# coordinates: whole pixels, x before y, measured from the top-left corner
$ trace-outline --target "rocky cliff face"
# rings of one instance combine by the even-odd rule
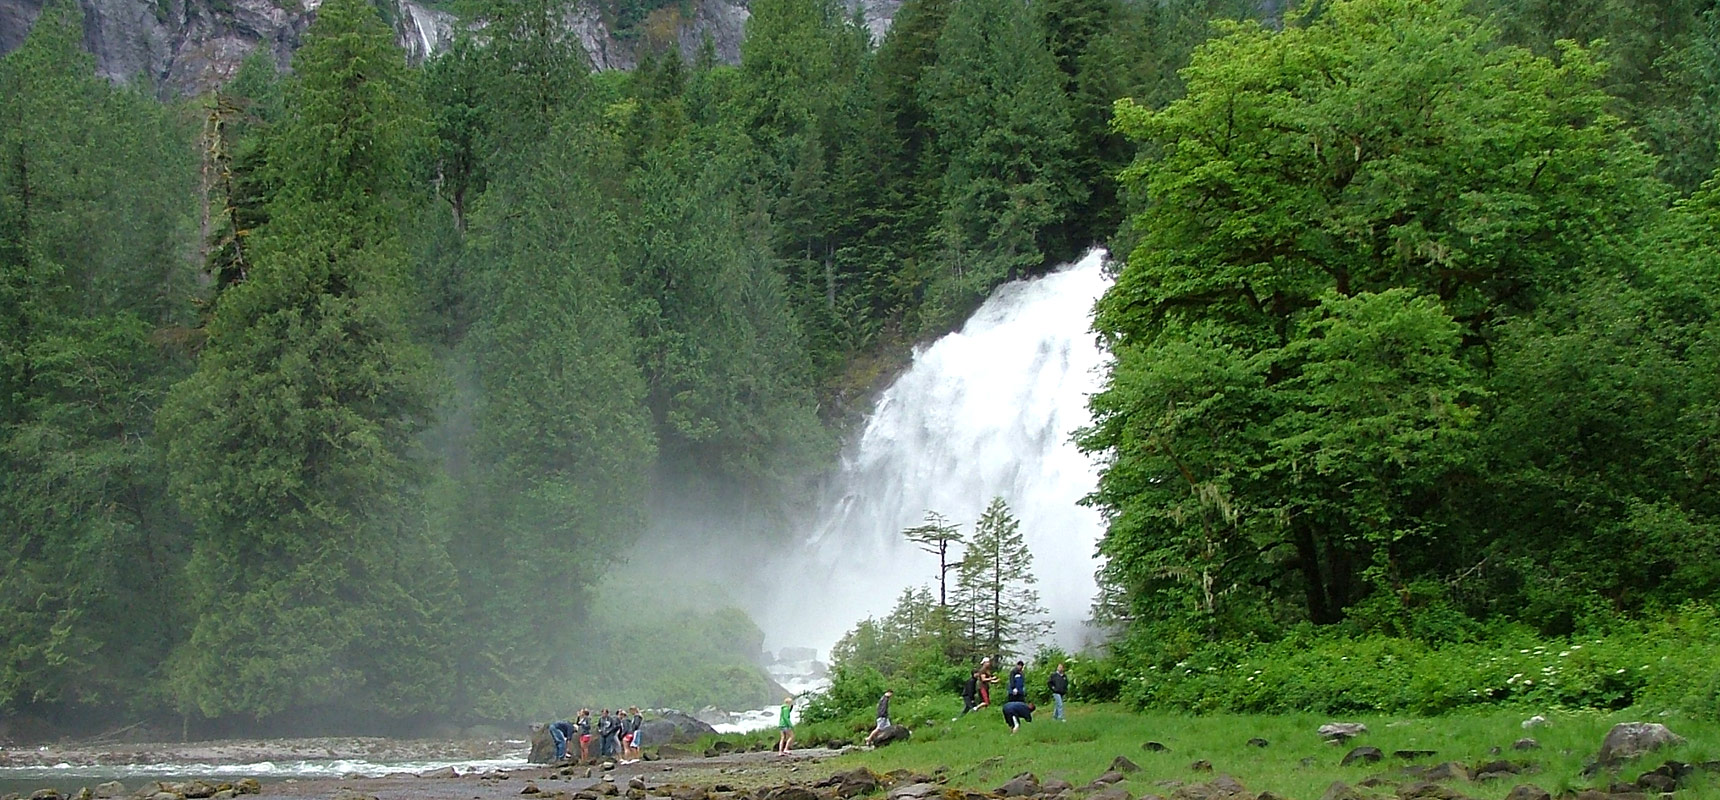
[[[321,0],[79,0],[85,15],[85,40],[104,76],[121,83],[143,80],[155,85],[164,97],[194,95],[208,90],[231,77],[246,56],[262,47],[284,68],[309,25]],[[644,40],[667,44],[671,39],[688,59],[694,58],[708,37],[721,61],[737,64],[748,11],[745,0],[694,0],[691,5],[673,4],[651,15]],[[597,0],[582,0],[568,13],[567,24],[584,44],[595,68],[630,69],[637,63],[636,37],[617,38]],[[425,58],[452,39],[456,20],[444,12],[422,6],[413,0],[377,0],[396,27],[401,45],[415,61]],[[17,47],[25,39],[45,0],[0,0],[0,55]],[[864,8],[869,28],[880,37],[902,0],[849,0],[852,7]]]

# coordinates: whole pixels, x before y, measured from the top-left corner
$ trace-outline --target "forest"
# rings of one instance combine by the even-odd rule
[[[1710,619],[1720,585],[1716,436],[1720,434],[1720,182],[1720,11],[1706,0],[1323,0],[1266,10],[1247,0],[907,0],[880,42],[844,7],[821,0],[754,0],[738,66],[649,45],[636,71],[593,73],[556,0],[472,0],[456,4],[465,32],[446,53],[409,65],[381,13],[365,0],[325,0],[287,74],[259,56],[214,94],[172,103],[95,77],[75,2],[49,0],[24,45],[0,60],[0,636],[0,711],[65,722],[124,715],[219,731],[253,724],[359,726],[382,719],[541,719],[587,702],[628,663],[651,662],[649,704],[722,702],[697,687],[738,688],[758,630],[725,612],[623,620],[607,583],[665,495],[761,509],[781,505],[831,460],[843,432],[913,344],[953,328],[999,283],[1044,272],[1098,242],[1114,253],[1116,278],[1093,323],[1115,361],[1079,443],[1103,465],[1093,503],[1108,521],[1096,618],[1116,635],[1102,682],[1206,654],[1362,635],[1434,648]]]

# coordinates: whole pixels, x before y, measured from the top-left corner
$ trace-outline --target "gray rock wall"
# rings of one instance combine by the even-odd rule
[[[203,93],[231,78],[243,60],[256,49],[265,47],[280,67],[287,66],[321,0],[79,0],[85,14],[85,44],[95,56],[99,73],[117,82],[147,81],[165,98]],[[694,59],[708,36],[720,61],[737,64],[748,13],[746,0],[694,0],[690,15],[685,16],[673,5],[666,20],[674,27],[676,44],[686,59]],[[378,0],[387,4],[402,46],[413,60],[423,60],[453,39],[455,20],[444,12],[429,9],[411,0]],[[597,69],[632,69],[638,61],[635,43],[615,38],[597,4],[583,0],[567,16],[567,26],[579,36]],[[39,13],[44,0],[0,0],[0,55],[20,46]],[[902,0],[849,0],[850,9],[861,9],[875,37],[881,38]]]

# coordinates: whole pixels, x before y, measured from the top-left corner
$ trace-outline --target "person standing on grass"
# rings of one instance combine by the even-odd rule
[[[1026,702],[1024,670],[1025,666],[1023,661],[1018,660],[1015,665],[1010,676],[1006,698],[1007,702]]]
[[[1032,712],[1037,708],[1032,704],[1021,701],[1007,701],[1000,707],[1004,721],[1010,728],[1013,735],[1018,729],[1021,721],[1032,722]]]
[[[1053,719],[1062,722],[1066,722],[1064,714],[1064,706],[1065,696],[1068,691],[1068,678],[1065,672],[1065,664],[1060,662],[1056,666],[1056,670],[1047,678],[1047,685],[1054,701],[1054,712]]]
[[[978,674],[979,703],[975,706],[975,710],[986,707],[990,700],[990,686],[998,680],[992,673],[992,661],[989,656],[982,659]]]
[[[779,755],[788,755],[792,747],[794,736],[792,720],[792,713],[794,700],[793,696],[788,696],[783,699],[779,717],[779,743],[777,749]]]
[[[875,730],[867,736],[865,744],[873,745],[876,739],[886,728],[890,727],[891,723],[889,716],[889,704],[893,694],[892,690],[887,689],[881,696],[877,706],[877,714]]]
[[[964,685],[962,694],[963,704],[962,715],[967,714],[975,708],[978,701],[979,685],[979,675],[978,671],[973,671]]]

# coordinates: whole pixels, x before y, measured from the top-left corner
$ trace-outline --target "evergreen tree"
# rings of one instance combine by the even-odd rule
[[[940,223],[933,235],[940,246],[940,272],[933,281],[922,313],[927,324],[940,328],[959,320],[998,284],[1027,275],[1047,262],[1047,239],[1052,229],[1087,191],[1074,183],[1073,142],[1062,80],[1036,17],[1025,3],[1014,0],[957,0],[937,44],[937,65],[928,71],[920,90],[943,162]]]
[[[422,511],[423,464],[415,446],[432,398],[426,355],[409,337],[403,318],[403,260],[398,239],[409,159],[418,149],[423,120],[403,56],[374,8],[361,0],[328,0],[296,58],[285,118],[269,143],[269,161],[281,181],[267,228],[257,235],[251,274],[219,297],[197,373],[176,387],[160,415],[169,444],[174,492],[199,529],[187,577],[198,622],[172,664],[179,707],[212,716],[242,712],[260,717],[290,709],[316,708],[347,714],[404,714],[444,708],[451,684],[449,623],[452,579],[445,545],[428,535]]]
[[[988,654],[1006,658],[1020,654],[1050,633],[1051,627],[1034,586],[1038,580],[1032,571],[1031,554],[1019,529],[1019,521],[1012,516],[1006,503],[1001,497],[993,499],[977,521],[958,574],[958,595],[964,603],[972,604],[962,612],[970,627],[969,654]]]
[[[903,535],[923,550],[938,557],[938,607],[948,608],[948,581],[950,571],[961,568],[962,561],[951,558],[950,545],[965,543],[957,526],[948,523],[942,515],[928,510],[924,524],[903,530]]]
[[[9,643],[0,657],[0,708],[136,703],[158,687],[152,670],[183,630],[176,570],[182,560],[182,525],[164,495],[160,451],[153,439],[152,408],[183,366],[173,345],[183,341],[193,272],[184,255],[190,250],[195,172],[190,130],[155,99],[102,81],[82,46],[83,18],[73,3],[49,2],[23,45],[0,61],[0,469],[7,477],[0,486],[0,638]]]

